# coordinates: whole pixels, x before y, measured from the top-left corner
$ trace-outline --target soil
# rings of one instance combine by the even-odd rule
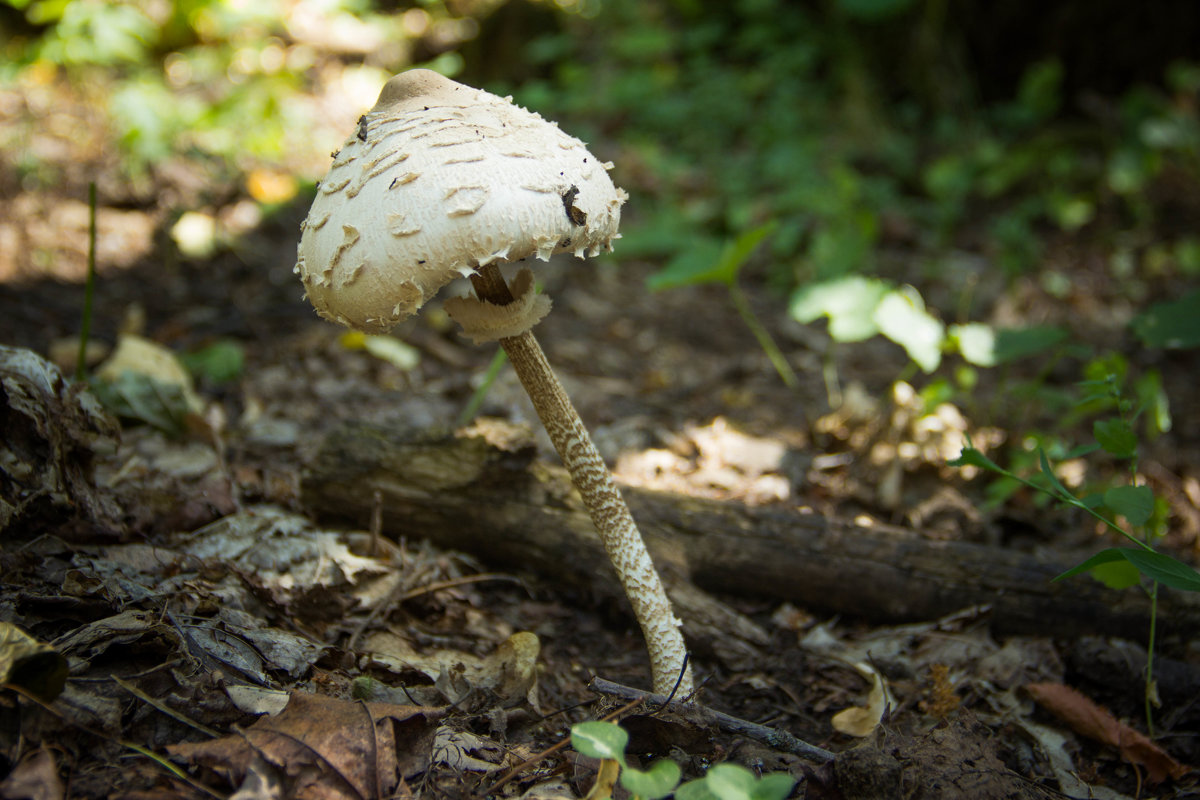
[[[532,573],[498,572],[472,554],[438,551],[397,531],[344,531],[306,508],[300,481],[325,433],[348,419],[409,429],[452,428],[495,352],[466,342],[434,307],[393,332],[418,356],[416,366],[398,366],[363,349],[312,314],[292,273],[303,195],[204,258],[181,257],[167,233],[172,217],[156,203],[104,209],[101,239],[114,255],[100,261],[92,338],[112,347],[123,328],[181,354],[227,338],[241,344],[246,363],[233,381],[199,380],[187,429],[174,435],[126,417],[116,431],[78,416],[79,395],[64,387],[39,401],[49,412],[35,425],[5,382],[5,438],[29,463],[3,465],[9,500],[16,479],[56,483],[59,493],[22,508],[0,531],[0,618],[34,637],[33,656],[3,654],[4,681],[15,687],[0,694],[0,797],[47,797],[349,797],[583,796],[595,780],[596,766],[567,748],[550,752],[576,720],[597,719],[624,705],[587,689],[593,674],[634,687],[650,682],[640,638],[624,605]],[[947,466],[966,434],[996,448],[1010,432],[1057,424],[1020,393],[1022,370],[982,371],[974,405],[925,415],[898,379],[907,369],[902,351],[881,339],[835,346],[819,326],[798,326],[755,265],[744,282],[752,303],[803,380],[786,388],[719,286],[648,294],[643,283],[655,264],[563,259],[538,273],[555,307],[537,334],[606,458],[626,483],[738,503],[780,503],[837,518],[902,526],[929,540],[964,539],[1044,553],[1088,553],[1114,543],[1083,518],[1017,494],[997,510],[985,511],[986,480]],[[1110,721],[1144,733],[1140,643],[1105,639],[994,638],[983,615],[882,626],[862,617],[819,616],[766,595],[714,598],[766,633],[738,663],[703,654],[693,663],[706,707],[791,733],[838,756],[823,764],[670,712],[638,706],[623,711],[635,761],[673,757],[693,779],[721,760],[797,778],[796,797],[855,798],[1194,796],[1200,753],[1200,651],[1184,642],[1156,654],[1163,683],[1151,753],[1102,736]],[[996,287],[978,264],[920,285],[933,308],[970,280],[982,280],[995,321],[1065,324],[1081,342],[1122,351],[1137,370],[1160,369],[1175,425],[1144,448],[1141,473],[1169,507],[1171,527],[1162,547],[1194,565],[1200,550],[1200,422],[1194,384],[1200,353],[1139,350],[1123,331],[1131,306],[1096,255],[1063,244],[1050,257],[1073,278],[1068,298],[1050,296],[1031,278]],[[83,237],[76,181],[54,190],[18,191],[12,181],[0,207],[10,238],[0,298],[0,344],[53,354],[68,368],[81,321]],[[538,427],[531,408],[507,369],[488,393],[481,414]],[[1034,702],[1025,686],[1065,683],[1104,707],[1089,728],[1076,707]],[[1043,385],[1069,387],[1079,379],[1078,362],[1064,358],[1039,375]],[[69,669],[61,695],[22,676],[19,666],[52,676]],[[838,713],[858,706],[865,721],[851,733],[835,724]],[[896,252],[892,277],[914,279]],[[550,444],[538,433],[541,458],[553,461]]]

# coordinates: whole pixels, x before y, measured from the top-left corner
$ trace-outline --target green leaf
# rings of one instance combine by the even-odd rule
[[[1040,468],[1043,475],[1049,480],[1059,496],[1065,498],[1075,499],[1074,497],[1059,480],[1055,474],[1043,449],[1040,446],[1037,451],[1039,459]]]
[[[739,765],[727,763],[721,763],[710,768],[706,774],[705,781],[710,792],[722,800],[753,800],[756,778],[749,770]]]
[[[875,312],[880,303],[890,290],[889,286],[882,281],[855,276],[848,276],[801,287],[792,295],[789,305],[789,312],[793,319],[803,324],[808,324],[823,316],[829,317],[829,332],[834,340],[841,342],[861,341],[879,333],[879,327],[875,319]]]
[[[678,787],[674,794],[675,800],[724,800],[712,792],[709,787],[705,778],[699,778],[687,782]]]
[[[1005,470],[978,450],[970,447],[965,447],[958,458],[947,462],[949,466],[961,467],[964,466],[973,466],[1002,474],[1007,474]]]
[[[978,366],[989,367],[993,366],[997,363],[995,355],[996,332],[991,326],[981,323],[970,323],[963,325],[952,325],[949,329],[950,337],[965,360]]]
[[[869,21],[877,21],[892,18],[908,10],[913,4],[913,0],[837,0],[837,7],[851,17]]]
[[[1138,585],[1141,579],[1141,573],[1132,563],[1125,559],[1115,561],[1094,566],[1091,570],[1092,577],[1108,588],[1114,590],[1121,590]]]
[[[649,276],[646,281],[647,287],[653,291],[725,281],[718,271],[724,246],[718,239],[704,238],[694,242],[669,261],[663,269]]]
[[[680,766],[670,759],[663,759],[654,763],[649,770],[643,771],[628,766],[622,771],[620,783],[633,794],[645,800],[656,800],[670,794],[679,784],[681,773]]]
[[[1200,288],[1177,300],[1157,303],[1133,320],[1132,327],[1136,335],[1149,347],[1186,348],[1200,346]]]
[[[1011,362],[1049,350],[1067,338],[1067,330],[1056,326],[1036,326],[1024,328],[996,329],[983,323],[970,323],[963,325],[950,326],[950,334],[959,351],[968,362],[981,366],[992,366]]]
[[[590,721],[573,725],[571,731],[571,742],[575,750],[584,755],[599,759],[615,760],[624,765],[624,754],[628,741],[628,733],[618,725],[610,722]]]
[[[753,791],[753,800],[783,800],[788,797],[797,782],[792,776],[786,773],[779,772],[764,775],[760,778]]]
[[[1142,374],[1134,383],[1134,392],[1140,405],[1146,412],[1146,426],[1148,433],[1152,436],[1170,431],[1172,426],[1172,420],[1169,399],[1164,389],[1160,370],[1152,369]]]
[[[1110,548],[1096,554],[1079,564],[1054,577],[1053,582],[1076,576],[1090,571],[1098,566],[1124,560],[1122,551],[1127,548]]]
[[[1126,558],[1146,576],[1173,589],[1196,592],[1200,590],[1200,573],[1191,567],[1169,556],[1155,551],[1130,548],[1122,548]]]
[[[1024,328],[997,329],[994,354],[997,364],[1007,363],[1049,350],[1069,337],[1066,329],[1058,326],[1033,326]]]
[[[1121,419],[1097,420],[1093,426],[1093,433],[1097,441],[1106,452],[1118,458],[1130,458],[1136,455],[1138,441],[1136,434],[1130,425]]]
[[[195,352],[182,355],[179,359],[193,376],[207,379],[215,383],[223,383],[237,379],[243,372],[245,356],[244,349],[240,343],[227,339],[221,339]]]
[[[1075,446],[1062,457],[1064,461],[1070,460],[1083,457],[1092,453],[1099,449],[1099,445],[1094,442]]]
[[[1104,503],[1111,510],[1125,517],[1131,525],[1138,526],[1145,524],[1153,514],[1155,498],[1153,492],[1147,485],[1137,486],[1120,486],[1108,489],[1104,494]]]
[[[936,371],[941,359],[941,347],[946,335],[943,323],[927,312],[919,293],[909,287],[888,292],[877,305],[873,317],[881,333],[904,348],[911,359],[927,373]]]
[[[774,220],[741,234],[723,245],[715,240],[703,240],[687,251],[674,259],[663,269],[648,277],[647,285],[653,292],[683,286],[717,283],[729,285],[735,281],[738,273],[764,239],[777,229],[778,223]]]
[[[1200,591],[1200,573],[1189,566],[1171,557],[1158,552],[1141,548],[1111,548],[1100,552],[1078,565],[1054,578],[1055,581],[1090,571],[1099,566],[1123,560],[1131,564],[1145,576],[1172,588],[1187,591]]]
[[[741,268],[763,241],[777,230],[779,224],[775,219],[764,224],[744,232],[727,245],[721,259],[718,263],[716,268],[718,273],[724,277],[724,282],[731,283],[736,277]]]

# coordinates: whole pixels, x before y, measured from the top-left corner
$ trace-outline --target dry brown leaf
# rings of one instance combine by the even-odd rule
[[[260,718],[254,725],[233,735],[206,742],[172,745],[167,748],[173,758],[209,768],[235,785],[241,782],[257,756],[280,771],[289,798],[301,800],[390,796],[401,788],[404,778],[426,770],[436,721],[443,715],[440,709],[382,703],[364,703],[296,692],[278,716]]]
[[[0,785],[0,798],[22,798],[26,800],[62,800],[65,796],[64,786],[59,776],[52,751],[43,744],[41,748],[32,751],[18,763]]]
[[[1146,768],[1148,782],[1157,784],[1169,777],[1177,779],[1190,772],[1192,768],[1178,762],[1143,734],[1116,719],[1111,713],[1071,687],[1055,683],[1026,684],[1025,690],[1041,705],[1064,722],[1077,733],[1118,749],[1125,760]]]

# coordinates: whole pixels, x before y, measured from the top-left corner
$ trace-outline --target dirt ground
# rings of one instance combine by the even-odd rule
[[[596,767],[567,748],[548,753],[576,721],[601,718],[624,703],[588,690],[593,675],[638,688],[650,683],[641,639],[624,605],[537,573],[497,568],[469,552],[442,552],[387,529],[381,541],[313,513],[299,487],[326,433],[348,419],[408,430],[451,429],[495,351],[469,345],[434,308],[395,331],[417,363],[400,366],[355,346],[308,308],[292,270],[304,197],[245,228],[208,258],[181,257],[165,232],[174,220],[156,205],[102,207],[94,340],[112,347],[122,329],[181,353],[227,338],[243,345],[246,365],[233,382],[199,382],[190,430],[177,438],[128,420],[113,429],[64,388],[34,411],[17,403],[14,384],[5,382],[6,500],[25,482],[56,478],[67,495],[24,506],[0,532],[0,618],[34,637],[31,656],[6,643],[5,682],[28,687],[14,665],[49,677],[70,670],[61,694],[45,703],[27,689],[0,692],[0,797],[479,797],[576,797],[589,791]],[[898,626],[801,608],[767,595],[713,598],[762,634],[738,660],[698,653],[694,663],[704,706],[776,728],[838,755],[831,761],[803,757],[681,714],[637,706],[623,712],[637,759],[675,758],[690,778],[723,760],[797,777],[796,795],[814,798],[1196,797],[1200,744],[1200,653],[1194,641],[1168,639],[1156,655],[1160,698],[1153,744],[1147,739],[1142,697],[1143,642],[1118,641],[1084,625],[1073,638],[993,635],[986,609]],[[783,297],[749,276],[751,300],[803,379],[798,390],[784,386],[719,288],[648,293],[642,287],[654,265],[561,258],[539,273],[555,308],[537,333],[602,452],[627,484],[738,503],[804,508],[827,517],[900,526],[931,542],[952,539],[1073,557],[1113,544],[1082,518],[1017,496],[996,512],[982,512],[984,483],[944,464],[961,449],[963,433],[997,446],[1004,426],[1037,418],[1026,400],[1004,394],[1020,375],[983,373],[980,408],[921,414],[906,390],[889,388],[906,367],[901,350],[881,340],[835,347],[822,330],[788,321]],[[1196,412],[1197,353],[1140,351],[1121,333],[1132,307],[1089,255],[1064,246],[1050,256],[1075,279],[1067,301],[1044,294],[1031,279],[995,296],[996,321],[1067,324],[1082,341],[1123,350],[1140,367],[1160,368],[1176,424],[1143,454],[1143,474],[1172,510],[1167,550],[1194,564],[1200,551],[1200,416]],[[68,361],[80,325],[86,209],[69,191],[23,193],[11,180],[1,203],[5,276],[0,285],[0,343]],[[481,414],[538,427],[512,371],[503,371]],[[921,289],[933,307],[968,279],[990,287],[986,266],[964,257],[962,271]],[[1071,364],[1059,363],[1046,376],[1050,384],[1079,380]],[[231,201],[213,205],[233,221],[246,209]],[[550,443],[538,432],[539,458],[553,461]],[[843,402],[830,407],[830,366]],[[857,728],[836,715],[859,706]]]

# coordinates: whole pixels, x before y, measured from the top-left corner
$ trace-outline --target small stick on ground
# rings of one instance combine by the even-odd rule
[[[511,769],[497,781],[476,797],[484,797],[489,796],[516,777],[527,768],[534,765],[567,746],[572,742],[568,736],[559,742],[525,760]],[[643,701],[639,698],[635,698],[616,710],[603,717],[601,721],[609,721],[620,716]]]
[[[716,726],[724,731],[744,736],[760,742],[780,751],[791,753],[818,763],[826,763],[836,758],[834,753],[801,740],[787,732],[731,716],[709,708],[693,701],[688,703],[676,702],[667,703],[665,696],[614,683],[595,676],[589,684],[591,691],[628,700],[640,699],[656,704],[664,705],[692,720]]]

